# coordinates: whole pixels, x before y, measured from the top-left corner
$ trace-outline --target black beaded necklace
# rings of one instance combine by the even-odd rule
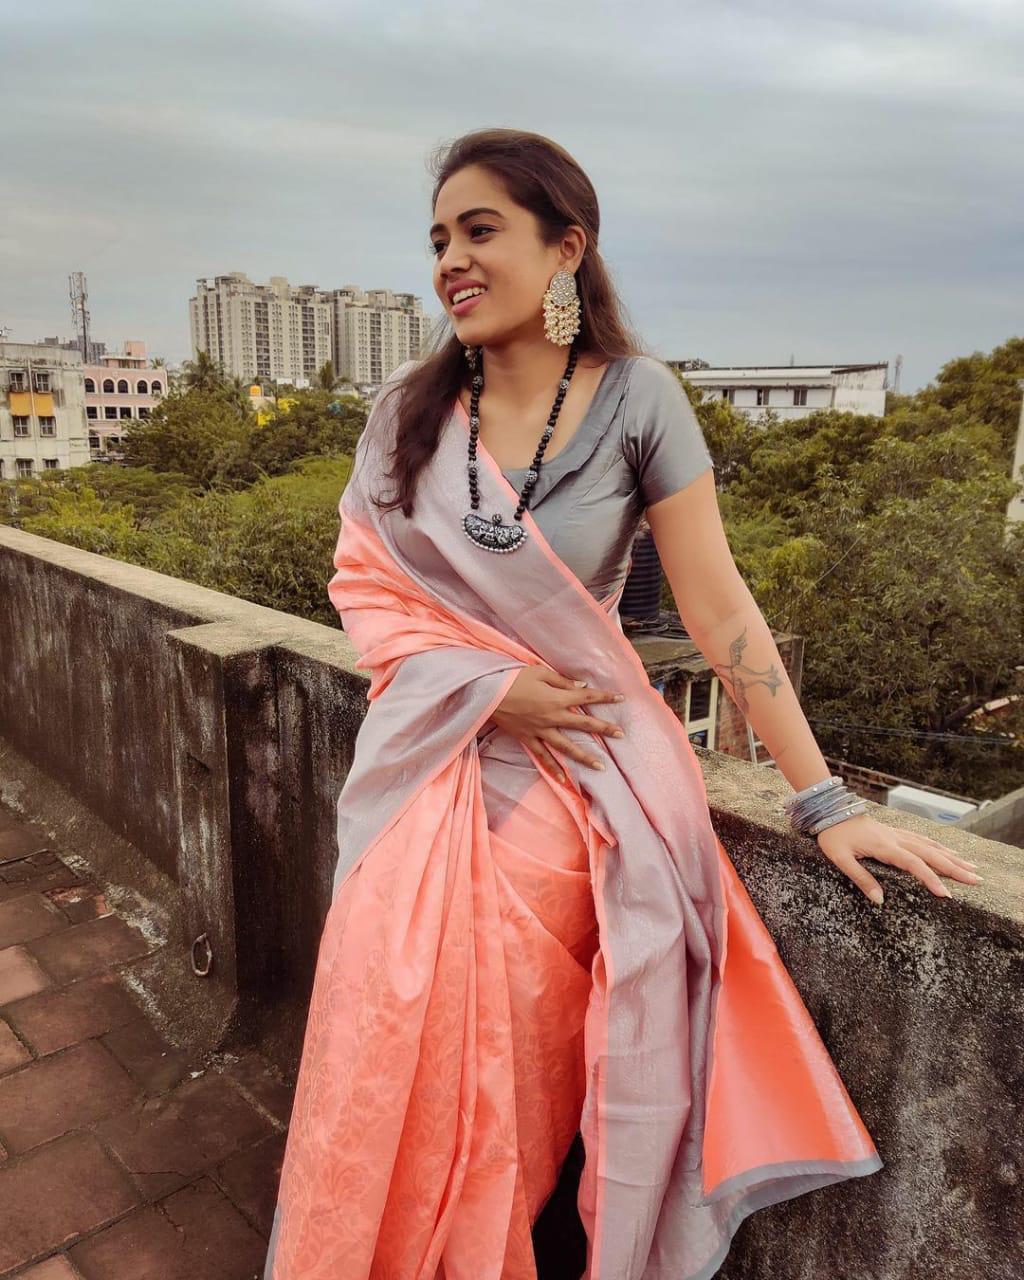
[[[489,521],[477,513],[480,503],[478,485],[477,443],[479,432],[479,400],[483,385],[482,371],[473,375],[469,418],[468,471],[469,488],[472,510],[463,517],[463,529],[469,539],[477,545],[492,552],[509,553],[519,549],[528,534],[521,521],[532,490],[538,478],[542,458],[552,434],[578,358],[577,345],[572,343],[564,375],[561,379],[548,421],[524,481],[514,515],[515,525],[506,525],[500,513],[494,513]],[[477,359],[482,361],[482,347],[477,352]]]

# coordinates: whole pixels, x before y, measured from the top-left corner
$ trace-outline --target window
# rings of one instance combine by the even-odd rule
[[[97,406],[86,406],[86,415],[87,419],[94,420],[98,419],[98,410]]]
[[[138,412],[139,419],[148,419],[150,416],[150,409],[146,406],[140,406]]]
[[[767,406],[769,403],[769,388],[765,387],[756,388],[756,402],[758,406]]]
[[[155,396],[160,396],[162,393],[162,386],[161,382],[157,380],[153,380],[151,384],[151,393]]]
[[[24,371],[15,371],[10,372],[9,379],[10,391],[22,391],[26,390],[26,375]]]
[[[55,458],[47,458],[43,460],[44,465],[44,469],[58,469],[58,460]]]
[[[132,416],[131,408],[128,406],[124,406],[119,409],[120,419],[130,419]]]
[[[15,437],[27,437],[29,434],[29,420],[28,416],[12,415],[13,433]]]
[[[108,378],[103,381],[102,388],[104,393],[113,393],[115,389],[114,380]]]
[[[123,394],[128,393],[129,389],[129,385],[126,379],[119,379],[117,385],[117,392]]]
[[[109,420],[113,419],[116,420],[118,415],[117,412],[117,408],[113,406],[105,406],[104,411],[104,415],[105,419]]]
[[[693,679],[687,686],[684,720],[686,731],[691,742],[702,747],[714,746],[716,719],[716,705],[719,682],[715,676],[700,676]]]
[[[16,460],[17,475],[23,477],[31,477],[33,473],[32,460],[20,458]]]
[[[94,379],[90,378],[86,378],[84,382],[84,389],[86,393],[94,394],[96,390],[96,385]]]
[[[35,392],[49,393],[51,389],[50,384],[50,375],[48,371],[38,371],[34,374],[33,383]]]
[[[55,436],[56,432],[56,419],[52,416],[40,416],[39,420],[40,432],[40,436]]]
[[[794,389],[794,396],[793,403],[797,406],[805,406],[807,403],[807,387],[798,387]]]
[[[735,395],[735,388],[722,388],[721,393],[721,399],[730,403],[734,403]]]
[[[148,394],[148,385],[147,380],[143,379],[138,381],[136,390],[138,394]]]
[[[88,440],[88,445],[90,450],[98,450],[100,447],[100,439],[98,435],[90,434]]]

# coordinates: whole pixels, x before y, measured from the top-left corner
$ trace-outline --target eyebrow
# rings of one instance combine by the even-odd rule
[[[469,209],[458,215],[456,221],[461,224],[472,216],[479,214],[492,214],[503,218],[504,216],[499,210],[485,207],[476,207],[478,208]],[[437,232],[445,229],[445,223],[435,223],[431,227],[427,235],[432,236]]]

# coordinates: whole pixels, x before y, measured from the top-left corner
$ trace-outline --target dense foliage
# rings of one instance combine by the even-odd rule
[[[1021,783],[1024,730],[1024,527],[1006,521],[1024,365],[1024,339],[1014,338],[992,352],[952,360],[929,386],[913,395],[890,396],[885,417],[821,411],[796,420],[752,422],[723,402],[703,403],[686,381],[716,466],[720,508],[737,564],[771,626],[805,638],[802,702],[824,752],[978,798],[998,795]],[[346,393],[329,367],[320,370],[314,390],[291,390],[264,414],[253,413],[249,391],[203,356],[190,364],[148,422],[135,424],[125,443],[127,466],[94,465],[0,484],[0,521],[336,626],[325,591],[338,527],[337,506],[366,415],[363,401]],[[971,714],[1001,696],[1012,699],[1005,715],[977,726]]]

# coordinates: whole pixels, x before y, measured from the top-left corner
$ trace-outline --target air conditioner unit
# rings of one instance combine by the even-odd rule
[[[974,803],[938,794],[905,784],[900,784],[888,789],[886,796],[887,807],[915,814],[939,822],[950,824],[955,823],[965,815],[979,808]]]

